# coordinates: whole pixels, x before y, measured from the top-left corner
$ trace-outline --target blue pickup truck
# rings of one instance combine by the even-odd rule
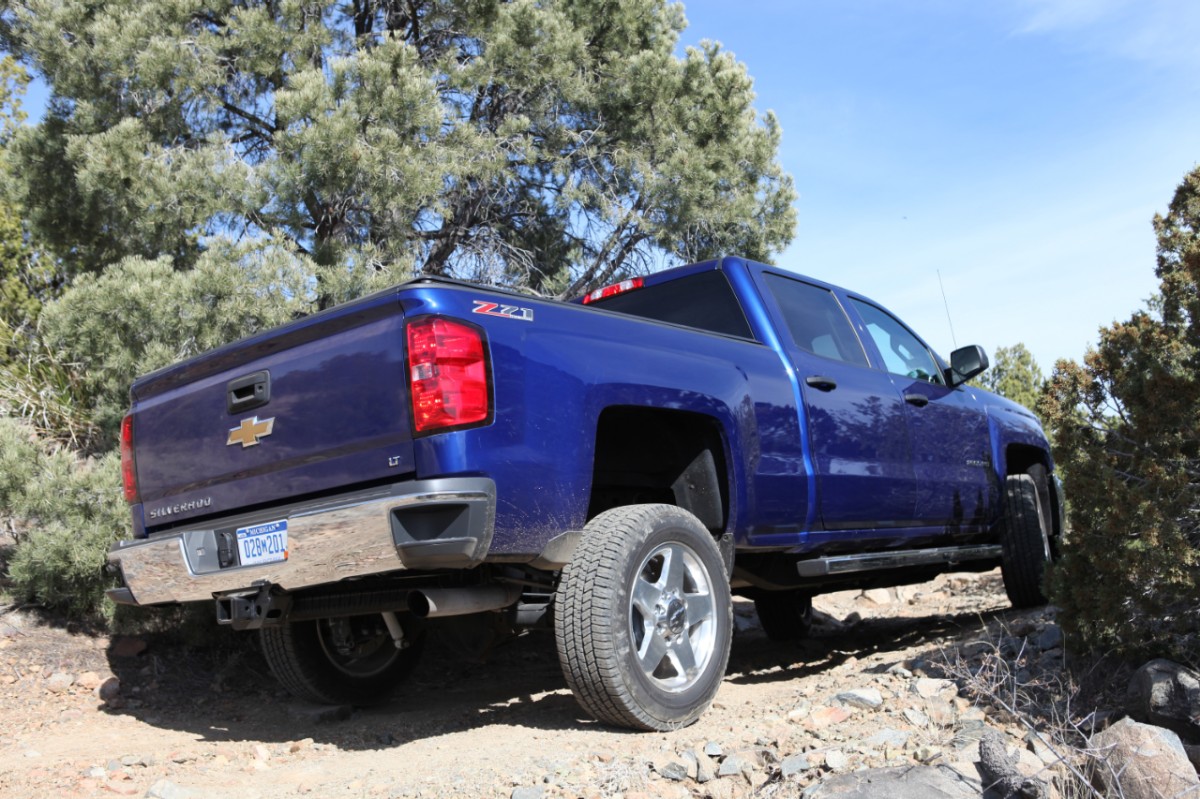
[[[604,723],[660,731],[690,724],[709,706],[724,675],[732,634],[731,593],[754,599],[766,635],[784,640],[805,634],[815,593],[920,582],[944,571],[1001,568],[1009,598],[1017,607],[1043,603],[1042,574],[1061,536],[1063,503],[1046,437],[1030,411],[965,383],[988,366],[980,347],[959,348],[947,363],[892,314],[862,295],[744,259],[728,257],[621,282],[568,304],[436,278],[421,278],[210,352],[136,380],[122,431],[123,472],[134,537],[115,546],[108,557],[123,581],[109,596],[126,604],[214,603],[218,622],[258,633],[266,659],[283,686],[300,697],[326,703],[366,703],[385,695],[417,657],[425,618],[490,613],[514,626],[551,625],[567,681],[583,708]]]

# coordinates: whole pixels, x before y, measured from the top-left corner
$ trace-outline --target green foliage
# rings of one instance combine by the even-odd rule
[[[979,382],[982,387],[1032,410],[1036,411],[1046,380],[1039,366],[1033,356],[1021,342],[1009,347],[1000,347],[996,350],[991,367],[980,376]]]
[[[15,533],[19,541],[23,530],[15,525],[16,508],[23,502],[25,488],[34,478],[37,472],[37,466],[41,453],[32,430],[9,418],[0,417],[0,517]]]
[[[685,21],[681,6],[662,0],[468,0],[245,2],[228,0],[20,0],[9,4],[0,29],[2,44],[45,75],[55,94],[43,123],[20,131],[10,145],[18,174],[15,197],[29,208],[29,224],[71,274],[100,270],[126,257],[168,258],[174,267],[189,267],[214,234],[270,236],[332,269],[321,278],[321,304],[336,300],[323,281],[375,269],[394,282],[419,270],[570,295],[630,271],[733,252],[765,260],[788,243],[794,228],[793,184],[776,162],[780,131],[774,115],[754,112],[752,83],[744,66],[714,43],[674,54]]]
[[[7,197],[2,187],[12,186],[13,174],[7,151],[7,144],[19,129],[26,117],[21,107],[21,100],[29,81],[28,73],[10,56],[4,56],[0,61],[0,323],[18,326],[29,323],[37,316],[47,280],[35,258],[33,249],[27,239],[20,206]]]
[[[1080,645],[1100,650],[1113,649],[1126,654],[1163,654],[1196,662],[1200,657],[1200,436],[1200,169],[1188,174],[1176,192],[1167,214],[1153,219],[1158,241],[1156,273],[1160,281],[1160,296],[1128,320],[1102,329],[1098,346],[1086,354],[1083,364],[1061,360],[1056,366],[1042,409],[1054,428],[1071,512],[1071,531],[1064,558],[1051,575],[1054,601],[1065,609],[1064,620]]]
[[[27,71],[10,55],[0,56],[0,143],[6,143],[25,120],[27,116],[23,110],[21,100],[28,86],[30,79]]]
[[[31,255],[24,234],[20,213],[15,206],[0,199],[0,321],[15,325],[23,325],[36,317],[40,308],[40,302],[30,287],[26,278],[31,264]],[[0,165],[0,176],[5,171]]]
[[[17,542],[8,567],[13,591],[24,599],[74,614],[94,617],[111,615],[112,609],[103,592],[114,585],[114,578],[104,570],[109,547],[128,531],[128,511],[121,497],[119,456],[115,452],[96,460],[80,460],[65,449],[50,450],[39,443],[25,424],[9,418],[0,418],[0,465],[5,476],[0,483],[0,511],[17,532]]]
[[[176,271],[165,257],[153,261],[130,257],[98,276],[84,275],[41,315],[42,346],[68,366],[72,387],[73,410],[97,431],[89,450],[100,451],[114,446],[120,421],[128,407],[128,388],[135,377],[232,341],[284,323],[312,309],[312,285],[318,272],[309,261],[291,256],[280,248],[257,244],[240,247],[217,241],[190,270]],[[50,431],[61,440],[64,435]]]
[[[51,348],[35,329],[25,326],[13,328],[0,318],[0,349],[5,355],[0,361],[0,411],[3,415],[24,419],[40,437],[85,452],[106,449],[112,445],[103,439],[83,401],[83,377],[77,365],[65,362],[63,355]]]

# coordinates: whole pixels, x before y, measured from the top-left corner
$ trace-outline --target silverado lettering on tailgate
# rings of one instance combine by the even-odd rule
[[[210,507],[212,504],[212,497],[207,497],[202,499],[166,506],[159,508],[151,509],[148,514],[150,519],[157,519],[189,511]]]

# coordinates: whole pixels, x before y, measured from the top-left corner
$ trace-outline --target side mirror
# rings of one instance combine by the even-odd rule
[[[948,381],[951,387],[958,386],[986,370],[989,366],[989,360],[986,352],[979,345],[972,345],[958,349],[951,353],[951,367]]]

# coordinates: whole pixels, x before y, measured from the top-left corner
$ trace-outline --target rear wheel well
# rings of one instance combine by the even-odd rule
[[[608,509],[626,505],[655,503],[672,504],[690,511],[715,535],[723,534],[728,520],[729,492],[724,444],[719,423],[711,417],[690,412],[638,407],[617,406],[604,410],[599,418],[588,518],[593,518]]]

